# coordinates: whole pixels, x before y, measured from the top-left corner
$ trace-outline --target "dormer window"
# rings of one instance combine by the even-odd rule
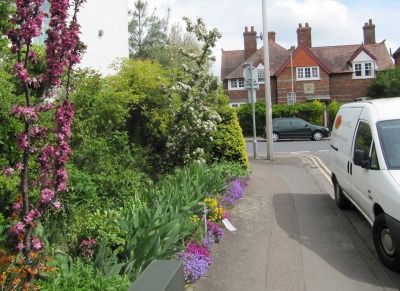
[[[353,65],[353,78],[357,79],[358,78],[373,78],[375,74],[373,64],[372,62],[354,62]]]

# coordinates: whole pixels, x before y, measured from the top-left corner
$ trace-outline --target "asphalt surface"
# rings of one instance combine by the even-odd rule
[[[250,157],[250,163],[252,170],[251,179],[244,198],[240,199],[231,213],[231,222],[237,230],[233,232],[225,231],[225,237],[214,249],[212,255],[213,263],[205,276],[186,289],[190,291],[215,291],[236,290],[240,291],[285,290],[325,290],[398,290],[390,277],[371,250],[358,236],[344,214],[336,206],[332,198],[333,192],[327,178],[303,157],[275,156],[273,162],[262,158],[255,160]]]

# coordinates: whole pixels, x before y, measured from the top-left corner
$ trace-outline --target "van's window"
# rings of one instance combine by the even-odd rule
[[[390,120],[388,121],[382,121],[377,124],[378,131],[380,138],[384,156],[389,169],[400,169],[400,120]]]
[[[379,170],[379,164],[376,150],[375,143],[373,143],[371,151],[370,165],[370,169],[375,170]]]
[[[370,126],[366,123],[361,121],[359,124],[356,135],[354,150],[362,150],[369,155],[371,146],[372,140],[372,135]]]

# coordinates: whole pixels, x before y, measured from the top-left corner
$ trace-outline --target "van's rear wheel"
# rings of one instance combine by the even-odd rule
[[[346,209],[350,207],[351,205],[351,201],[347,199],[348,198],[344,195],[342,190],[338,182],[336,180],[334,183],[334,187],[335,201],[338,207],[342,209]]]
[[[388,268],[397,272],[400,272],[400,258],[398,254],[392,239],[385,217],[383,213],[380,213],[376,218],[373,225],[373,237],[375,248],[382,263]]]

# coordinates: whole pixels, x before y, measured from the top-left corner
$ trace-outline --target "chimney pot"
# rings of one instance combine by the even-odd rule
[[[245,30],[245,32],[248,32],[248,27],[246,25]]]

